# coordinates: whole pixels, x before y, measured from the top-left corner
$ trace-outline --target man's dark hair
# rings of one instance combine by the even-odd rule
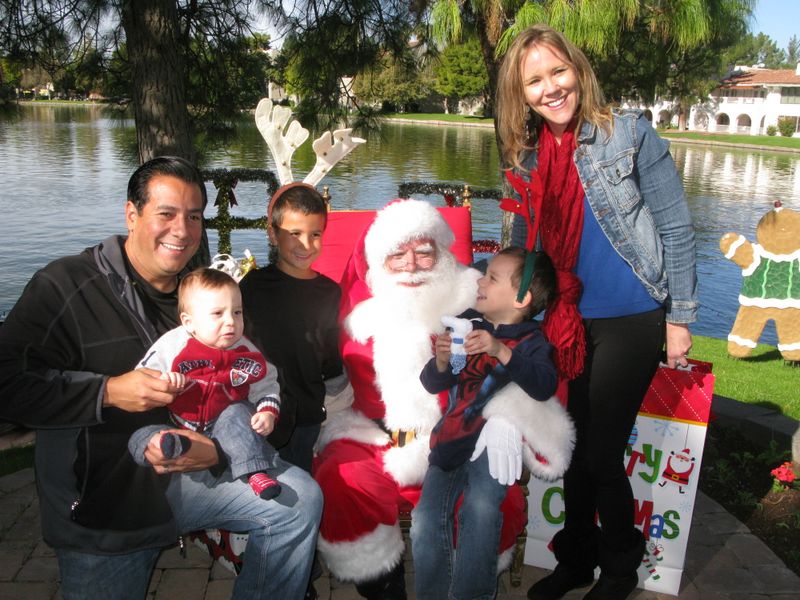
[[[557,283],[555,269],[549,256],[544,251],[534,251],[534,267],[532,280],[528,289],[531,293],[532,298],[527,316],[530,318],[539,314],[555,299],[557,292]],[[498,252],[498,255],[504,255],[518,258],[518,264],[512,276],[512,283],[517,287],[519,286],[523,275],[525,263],[528,252],[523,248],[516,246],[510,246]]]
[[[140,214],[144,206],[149,201],[148,189],[151,179],[158,176],[172,176],[190,184],[194,184],[199,187],[202,197],[202,208],[205,209],[207,202],[207,195],[204,180],[198,169],[191,163],[185,159],[175,156],[160,156],[147,161],[134,171],[128,183],[127,197],[135,206]]]

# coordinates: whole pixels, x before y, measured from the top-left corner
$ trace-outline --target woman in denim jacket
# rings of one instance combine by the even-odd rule
[[[667,366],[684,365],[692,344],[688,324],[695,320],[697,307],[694,234],[682,186],[667,145],[638,111],[615,111],[605,104],[595,75],[584,54],[560,33],[540,24],[521,32],[509,49],[500,70],[498,92],[498,130],[504,165],[511,170],[510,179],[520,194],[522,213],[530,206],[539,244],[552,257],[558,273],[559,300],[546,313],[544,329],[554,347],[554,359],[562,378],[569,380],[568,410],[575,422],[577,437],[572,463],[564,478],[566,525],[552,540],[558,564],[554,572],[531,586],[527,596],[533,600],[559,599],[571,589],[592,584],[594,567],[600,565],[601,577],[584,598],[624,600],[638,584],[637,570],[645,549],[643,536],[634,526],[634,500],[622,459],[640,405],[666,345]],[[512,244],[533,243],[534,228],[528,233],[525,218],[515,218]]]

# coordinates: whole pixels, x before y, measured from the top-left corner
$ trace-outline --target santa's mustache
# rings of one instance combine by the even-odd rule
[[[402,285],[410,285],[414,286],[426,284],[432,280],[432,272],[426,271],[417,271],[414,272],[386,273],[387,279],[388,280],[395,284]]]

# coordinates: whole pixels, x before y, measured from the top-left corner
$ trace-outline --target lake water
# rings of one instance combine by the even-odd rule
[[[110,117],[102,107],[26,105],[0,119],[0,311],[10,309],[33,272],[54,258],[78,252],[113,232],[124,232],[123,210],[127,181],[136,164],[133,122]],[[737,312],[742,272],[719,252],[718,242],[723,233],[734,230],[754,242],[756,223],[777,198],[794,210],[800,210],[800,155],[673,143],[672,152],[683,179],[697,234],[699,291],[702,304],[699,321],[692,328],[696,334],[725,338]],[[399,184],[406,181],[468,183],[475,187],[499,187],[498,164],[493,131],[486,129],[388,124],[335,168],[322,184],[329,185],[335,209],[377,209],[396,196]],[[266,145],[254,126],[244,128],[223,148],[207,151],[202,160],[202,167],[273,168]],[[499,238],[500,212],[493,201],[476,200],[473,209],[474,238]],[[267,198],[262,184],[240,183],[235,191],[239,204],[232,212],[249,218],[263,215]],[[267,248],[262,232],[233,232],[232,241],[235,254],[249,247],[263,264]],[[294,177],[300,179],[311,169],[315,157],[308,143],[296,153],[293,163]],[[776,344],[774,330],[769,329],[760,341]],[[216,232],[209,232],[212,254],[216,248]],[[205,216],[215,215],[211,205]]]

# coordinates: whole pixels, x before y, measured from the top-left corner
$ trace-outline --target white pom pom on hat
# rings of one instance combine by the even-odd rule
[[[439,251],[448,251],[455,238],[453,233],[446,221],[435,207],[428,202],[411,199],[396,199],[379,211],[365,238],[365,252],[368,265],[372,267],[383,264],[387,256],[409,241],[423,239],[429,239],[434,241]]]

